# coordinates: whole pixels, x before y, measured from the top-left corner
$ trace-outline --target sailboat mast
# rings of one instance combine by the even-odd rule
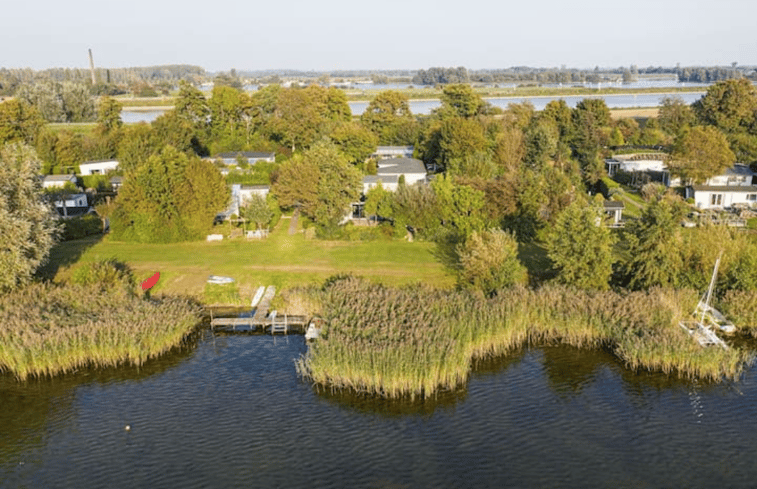
[[[706,296],[705,306],[702,312],[702,321],[704,321],[704,317],[710,306],[712,294],[716,280],[719,265],[723,252],[721,251],[716,261],[711,279],[708,290]]]

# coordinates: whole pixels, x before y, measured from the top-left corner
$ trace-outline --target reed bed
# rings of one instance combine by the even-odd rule
[[[719,302],[718,307],[725,315],[731,319],[740,331],[753,337],[757,337],[757,291],[729,290]]]
[[[104,291],[95,286],[70,285],[63,287],[37,283],[0,299],[0,371],[13,373],[20,380],[71,372],[83,367],[109,367],[123,364],[140,365],[180,344],[199,322],[201,311],[199,306],[185,298],[166,298],[145,300],[124,290]]]
[[[697,301],[694,292],[658,290],[628,293],[578,291],[565,287],[550,286],[535,290],[520,287],[505,291],[490,299],[469,291],[438,291],[426,286],[391,288],[348,277],[321,288],[300,289],[294,293],[306,295],[327,322],[321,336],[296,363],[299,374],[319,385],[392,398],[428,398],[440,390],[450,390],[465,384],[475,360],[505,354],[525,345],[560,342],[580,347],[607,348],[633,369],[659,370],[677,376],[716,380],[737,377],[752,358],[739,350],[703,349],[676,324]]]

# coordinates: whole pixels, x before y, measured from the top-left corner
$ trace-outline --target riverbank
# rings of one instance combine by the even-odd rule
[[[574,346],[607,349],[633,370],[659,371],[680,377],[717,381],[737,378],[752,361],[752,355],[738,349],[703,348],[677,325],[692,310],[698,296],[694,291],[655,290],[627,294],[579,291],[563,287],[546,287],[536,290],[517,288],[505,291],[493,299],[467,292],[440,291],[426,287],[390,288],[351,278],[336,281],[321,289],[310,288],[291,291],[290,300],[308,304],[327,321],[321,337],[296,364],[300,375],[325,388],[335,388],[391,398],[429,398],[441,391],[452,390],[466,383],[475,361],[505,354],[525,345],[557,342]]]
[[[0,372],[9,372],[21,380],[37,377],[49,377],[87,367],[113,367],[119,365],[140,365],[178,346],[200,322],[201,309],[196,302],[183,298],[166,296],[149,300],[124,290],[103,290],[97,286],[35,284],[0,298]]]

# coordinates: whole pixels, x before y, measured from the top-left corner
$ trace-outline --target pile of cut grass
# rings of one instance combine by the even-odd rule
[[[21,380],[33,377],[52,376],[85,367],[109,367],[126,364],[139,366],[179,345],[200,321],[201,308],[191,300],[174,297],[146,300],[119,288],[106,292],[97,286],[70,285],[63,287],[46,284],[35,284],[0,298],[0,371],[9,372]]]
[[[739,350],[703,349],[676,324],[697,300],[694,292],[658,290],[625,294],[579,291],[564,287],[545,287],[538,290],[515,288],[488,299],[474,293],[441,291],[422,286],[391,288],[352,278],[336,281],[321,289],[300,289],[297,293],[319,298],[315,313],[322,315],[327,323],[321,337],[297,363],[298,373],[319,385],[392,398],[426,398],[441,390],[453,390],[466,382],[475,360],[505,354],[524,345],[557,342],[580,347],[608,348],[631,368],[661,371],[678,376],[715,380],[737,377],[752,357]]]

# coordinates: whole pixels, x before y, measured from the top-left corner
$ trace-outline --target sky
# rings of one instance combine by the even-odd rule
[[[235,70],[297,69],[315,71],[417,69],[464,66],[469,69],[505,68],[515,66],[585,68],[631,66],[668,66],[757,65],[757,36],[754,28],[757,17],[757,3],[753,0],[723,0],[706,4],[680,0],[611,1],[607,0],[522,0],[517,2],[497,0],[366,0],[129,0],[121,3],[98,0],[15,0],[0,8],[4,20],[0,35],[0,67],[42,69],[56,67],[87,68],[90,47],[97,67],[115,68],[169,64],[192,64],[213,72]]]

